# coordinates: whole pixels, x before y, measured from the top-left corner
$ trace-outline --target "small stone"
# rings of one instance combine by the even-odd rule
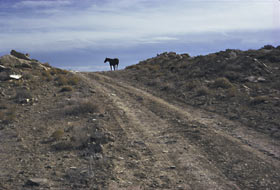
[[[32,179],[28,179],[25,185],[30,186],[37,186],[48,185],[48,180],[44,178],[30,178]]]
[[[44,167],[47,169],[51,169],[53,167],[49,165]]]
[[[97,92],[92,89],[88,90],[92,93],[96,93]]]
[[[79,173],[83,174],[88,172],[88,170],[83,170]]]

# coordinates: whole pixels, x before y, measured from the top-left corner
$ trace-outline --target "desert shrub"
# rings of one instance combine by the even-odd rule
[[[74,105],[68,108],[66,108],[65,113],[67,115],[72,115],[76,116],[85,114],[90,113],[94,113],[99,112],[99,107],[97,105],[90,101],[83,101],[78,103],[76,104],[78,105]]]
[[[270,45],[266,45],[261,49],[265,49],[269,50],[274,49],[274,46]]]
[[[43,72],[42,70],[42,75],[47,81],[51,81],[52,79],[52,77],[49,71],[44,70]]]
[[[65,70],[57,68],[52,68],[51,67],[50,72],[52,75],[57,75],[61,74],[65,75],[69,73],[67,70]]]
[[[32,80],[34,78],[32,74],[28,73],[25,73],[23,76],[24,79],[27,80]]]
[[[55,80],[58,86],[61,86],[69,84],[67,82],[67,81],[66,77],[62,75],[59,75]]]
[[[67,85],[77,85],[79,83],[80,79],[78,76],[72,75],[62,75],[60,74],[55,80],[58,86]]]
[[[236,97],[239,93],[236,87],[234,86],[232,86],[232,87],[228,89],[227,94],[229,97]]]
[[[212,85],[213,88],[220,88],[218,87],[223,88],[229,88],[233,87],[233,85],[227,78],[221,77],[222,78],[217,78]]]
[[[205,96],[210,94],[210,91],[207,87],[203,86],[198,88],[197,87],[196,94],[198,96]]]
[[[89,134],[90,134],[89,130],[85,127],[75,127],[73,133],[73,137],[72,135],[71,140],[76,147],[80,147],[88,143],[89,139]]]
[[[54,131],[51,136],[53,138],[55,139],[53,140],[57,140],[56,141],[61,139],[64,135],[64,130],[60,129],[59,129],[55,131]]]
[[[189,81],[191,82],[187,82],[185,85],[185,87],[187,90],[191,90],[199,86],[200,86],[200,85],[199,81]]]
[[[73,134],[71,138],[71,141],[74,147],[78,148],[80,150],[86,150],[85,154],[86,153],[99,153],[103,151],[102,143],[103,144],[105,144],[113,140],[109,135],[100,130],[93,126],[78,126],[73,129]]]
[[[68,92],[73,91],[73,88],[70,86],[63,86],[60,91],[61,92]]]
[[[224,71],[224,76],[229,79],[232,80],[237,80],[242,78],[242,77],[239,72],[227,71],[225,73]]]
[[[69,76],[67,79],[68,86],[69,85],[77,85],[79,83],[80,79],[78,76],[72,75],[74,76]]]
[[[27,99],[31,99],[32,97],[32,95],[30,91],[26,89],[20,89],[22,88],[16,90],[16,94],[14,98],[15,101],[20,103],[22,101]]]
[[[269,99],[267,96],[256,96],[258,97],[251,98],[249,103],[251,104],[249,105],[255,105],[267,102]]]

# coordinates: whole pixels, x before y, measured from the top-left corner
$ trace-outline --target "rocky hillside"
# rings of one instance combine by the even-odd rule
[[[52,67],[46,63],[42,63],[26,55],[13,50],[10,55],[5,55],[0,58],[0,189],[6,190],[15,189],[47,189],[51,188],[60,189],[96,189],[100,186],[104,187],[105,179],[110,177],[110,161],[104,163],[99,160],[103,155],[102,146],[109,141],[109,137],[106,131],[103,130],[104,123],[108,117],[104,112],[98,101],[97,95],[92,87],[90,87],[75,74],[64,70]]]
[[[280,120],[279,116],[280,110],[280,46],[276,47],[268,45],[258,50],[253,50],[243,51],[230,49],[204,56],[191,57],[187,54],[177,54],[173,52],[160,54],[153,58],[142,61],[138,64],[127,67],[124,71],[120,71],[117,73],[107,73],[107,75],[128,80],[132,83],[141,86],[154,94],[170,101],[175,100],[216,113],[223,115],[232,120],[238,121],[254,129],[270,135],[274,138],[280,139]]]

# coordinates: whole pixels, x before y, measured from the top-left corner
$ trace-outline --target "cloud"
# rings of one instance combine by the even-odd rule
[[[232,1],[218,0],[212,1],[176,0],[172,1],[164,0],[118,0],[94,1],[86,0],[77,2],[69,0],[42,0],[34,1],[28,0],[26,1],[20,1],[14,4],[14,12],[6,12],[4,16],[0,18],[0,41],[1,45],[0,50],[16,47],[25,48],[34,51],[59,51],[72,49],[89,48],[95,49],[104,48],[112,48],[131,47],[139,45],[154,43],[177,42],[185,40],[201,42],[201,38],[190,38],[195,34],[218,33],[226,37],[229,32],[236,31],[253,31],[271,29],[276,27],[273,21],[274,15],[272,9],[273,5],[273,1],[260,1],[254,0],[242,1],[238,0]],[[18,11],[19,7],[23,10]]]
[[[17,8],[43,8],[56,7],[70,5],[72,2],[68,0],[35,0],[23,0],[25,1],[20,1],[14,4],[14,7]]]

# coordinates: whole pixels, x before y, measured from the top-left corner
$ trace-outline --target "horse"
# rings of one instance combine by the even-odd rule
[[[110,63],[111,72],[112,70],[112,65],[115,71],[116,67],[118,70],[119,59],[117,58],[112,59],[108,58],[107,57],[104,61],[105,64],[107,61]]]

